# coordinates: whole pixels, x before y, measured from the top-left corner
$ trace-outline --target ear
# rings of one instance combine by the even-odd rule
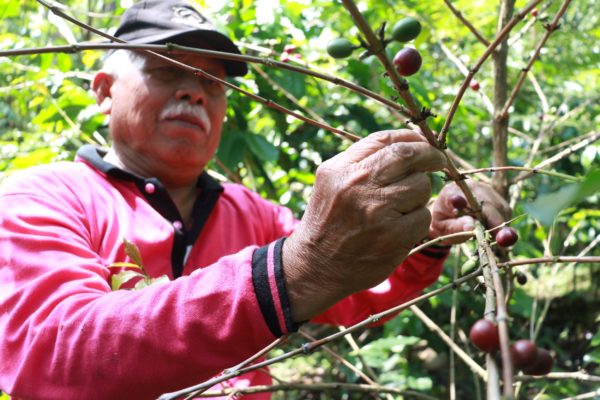
[[[111,87],[115,80],[112,75],[102,71],[99,71],[94,77],[92,84],[92,89],[95,94],[97,103],[99,106],[101,112],[106,115],[110,114],[112,106]]]

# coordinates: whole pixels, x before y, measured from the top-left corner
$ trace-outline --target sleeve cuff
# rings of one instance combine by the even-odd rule
[[[444,246],[432,245],[420,251],[419,252],[419,253],[434,259],[443,259],[447,257],[450,251],[451,247],[452,246]]]
[[[281,239],[255,250],[252,259],[252,275],[253,285],[262,314],[270,330],[274,336],[279,337],[288,333],[297,331],[300,325],[293,322],[291,315],[291,309],[284,278],[282,260],[282,249],[285,238]]]

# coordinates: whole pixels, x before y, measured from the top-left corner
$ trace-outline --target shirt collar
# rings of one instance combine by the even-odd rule
[[[107,151],[98,148],[93,145],[84,145],[78,150],[76,159],[83,160],[101,172],[102,172],[108,176],[119,179],[132,181],[139,184],[147,181],[147,178],[143,178],[120,168],[104,160],[103,158]],[[223,188],[218,181],[213,178],[205,171],[203,171],[196,182],[196,187],[201,189],[204,191],[211,191],[222,192]]]

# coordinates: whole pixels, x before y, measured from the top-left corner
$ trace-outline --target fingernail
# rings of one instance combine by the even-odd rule
[[[468,217],[468,219],[464,222],[463,227],[464,231],[469,231],[474,230],[475,226],[474,220],[470,217]]]

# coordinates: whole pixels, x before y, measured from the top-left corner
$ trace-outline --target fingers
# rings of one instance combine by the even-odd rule
[[[374,177],[381,185],[386,185],[399,180],[408,175],[415,172],[432,172],[442,170],[446,165],[446,159],[442,153],[426,142],[418,141],[420,142],[395,142],[381,149],[362,161],[364,167],[374,171]]]
[[[410,212],[415,209],[425,207],[431,196],[431,182],[428,176],[424,173],[412,173],[406,177],[389,185],[379,188],[373,197],[376,202],[382,204],[391,203],[393,208],[396,212],[404,214]]]
[[[398,130],[389,130],[377,132],[371,134],[365,138],[355,143],[346,150],[343,154],[347,162],[359,162],[391,144],[401,142],[426,142],[426,139],[421,135],[415,131],[404,129]]]

